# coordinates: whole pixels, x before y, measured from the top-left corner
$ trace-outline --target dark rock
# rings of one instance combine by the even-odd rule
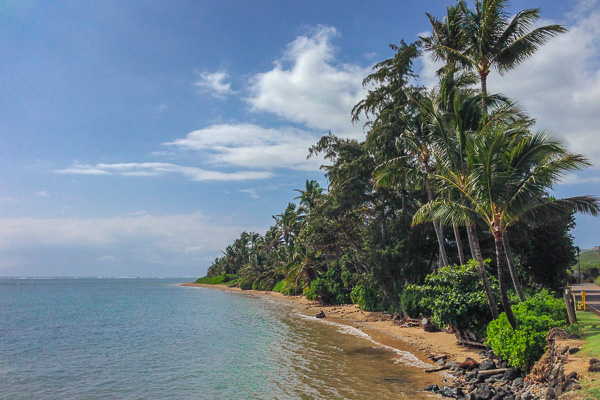
[[[520,372],[515,368],[510,368],[504,373],[503,378],[503,379],[508,381],[512,381],[519,377],[520,376]]]
[[[583,388],[581,384],[577,383],[575,383],[571,386],[571,390],[581,390]]]
[[[580,348],[574,347],[569,349],[569,354],[573,355],[574,354],[578,353],[580,350]]]
[[[454,388],[452,387],[446,386],[442,386],[436,393],[441,395],[445,397],[454,398],[462,397],[464,394],[461,388],[459,387]]]
[[[484,350],[479,352],[479,357],[482,358],[488,358],[488,352]]]
[[[445,365],[446,362],[445,359],[438,359],[436,363],[439,365]]]
[[[596,358],[591,358],[589,361],[590,365],[596,364],[600,363],[600,360]]]
[[[474,371],[466,375],[465,379],[470,380],[474,378],[477,378],[478,371]]]
[[[508,362],[504,361],[503,361],[498,364],[498,368],[507,368],[508,366]]]
[[[321,312],[317,313],[315,317],[318,318],[325,318],[325,314],[324,311],[319,311]]]
[[[599,372],[600,370],[600,364],[591,364],[588,368],[588,372]]]
[[[489,370],[496,369],[496,364],[493,359],[492,359],[489,358],[482,361],[479,366],[479,370],[484,371]]]
[[[550,387],[549,387],[547,391],[546,398],[547,399],[551,400],[552,399],[556,399],[556,395],[554,389]]]
[[[564,355],[565,354],[569,351],[570,347],[568,346],[563,346],[560,350],[560,354]]]
[[[573,371],[567,375],[565,379],[568,380],[576,380],[578,379],[578,375],[577,372]]]
[[[512,387],[514,387],[522,385],[524,383],[524,379],[523,377],[519,377],[514,380],[513,379]]]
[[[439,391],[439,386],[434,384],[432,385],[430,385],[425,388],[424,391],[435,392]]]
[[[449,361],[451,362],[447,362],[445,366],[449,367],[449,369],[454,370],[455,370],[459,367],[460,363],[456,361]]]
[[[475,393],[475,399],[478,400],[490,400],[493,396],[494,395],[492,391],[490,389],[486,388],[482,388]]]

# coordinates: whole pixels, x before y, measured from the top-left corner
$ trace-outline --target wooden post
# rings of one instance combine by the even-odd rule
[[[573,324],[577,323],[575,308],[571,291],[569,288],[565,289],[564,298],[567,310],[569,322],[571,324]]]

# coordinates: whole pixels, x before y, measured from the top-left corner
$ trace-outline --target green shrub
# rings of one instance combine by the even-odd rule
[[[285,287],[287,283],[286,280],[279,280],[272,289],[273,292],[282,292],[282,291]]]
[[[399,296],[402,309],[409,317],[415,318],[423,316],[427,316],[431,315],[430,310],[420,304],[422,294],[420,290],[416,290],[412,288],[405,288]]]
[[[509,324],[505,313],[501,314],[498,319],[491,322],[487,329],[487,344],[491,347],[495,354],[500,356],[513,366],[526,370],[545,353],[546,336],[550,329],[554,327],[564,328],[568,326],[566,308],[564,302],[551,296],[545,289],[525,302],[516,305],[513,309],[517,323],[517,327],[514,331]]]
[[[485,332],[485,326],[492,320],[485,291],[478,272],[478,263],[474,260],[470,260],[466,265],[458,266],[449,266],[442,268],[426,277],[424,285],[409,285],[405,290],[409,290],[409,299],[418,298],[418,306],[412,305],[412,308],[424,313],[428,310],[434,323],[441,327],[448,325],[460,329],[470,329],[481,337]],[[493,292],[498,293],[497,281],[493,276],[488,275]]]
[[[231,284],[231,282],[235,277],[235,275],[231,274],[226,274],[222,275],[214,276],[210,277],[206,277],[200,278],[195,281],[195,283],[205,284],[209,284],[213,285],[218,284]]]
[[[354,287],[350,293],[350,298],[353,303],[359,305],[360,309],[367,311],[384,311],[390,308],[390,304],[384,302],[385,296],[378,284],[376,283],[371,275],[364,274],[357,277],[359,282]]]
[[[319,299],[326,304],[344,304],[349,302],[349,289],[345,287],[345,282],[349,282],[349,276],[346,270],[340,272],[336,267],[330,267],[324,277],[319,277],[312,281],[309,288],[304,291],[304,295],[307,299],[315,301]]]

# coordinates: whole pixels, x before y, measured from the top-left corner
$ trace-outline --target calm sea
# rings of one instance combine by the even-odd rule
[[[409,355],[380,345],[354,328],[308,317],[292,307],[259,297],[210,289],[177,286],[185,280],[163,279],[0,279],[0,399],[24,399],[369,399],[424,398],[422,371],[406,365],[415,360]]]

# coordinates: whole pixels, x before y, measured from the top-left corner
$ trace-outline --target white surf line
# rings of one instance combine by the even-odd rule
[[[394,361],[397,363],[401,363],[407,366],[418,368],[427,369],[434,367],[434,365],[426,363],[417,358],[413,353],[395,348],[376,341],[368,334],[359,329],[352,326],[326,320],[322,318],[318,319],[301,313],[297,313],[301,318],[326,324],[336,327],[339,332],[360,337],[369,341],[381,348],[394,352],[399,357]]]

